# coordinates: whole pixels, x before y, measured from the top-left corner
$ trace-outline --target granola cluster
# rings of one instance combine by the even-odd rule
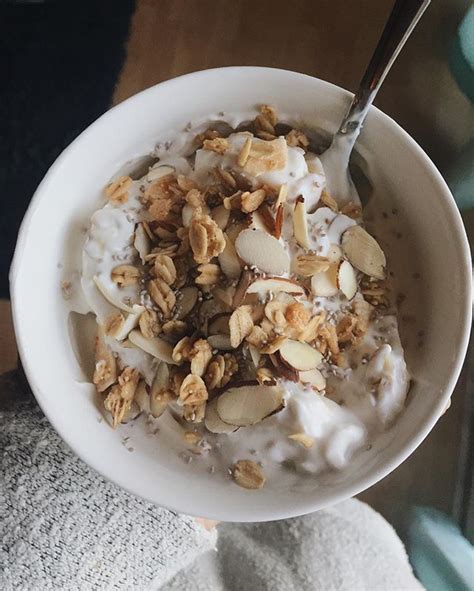
[[[96,365],[93,382],[104,397],[104,406],[111,415],[114,428],[141,409],[159,417],[168,407],[186,423],[201,424],[206,432],[223,433],[255,423],[285,406],[281,382],[290,380],[324,395],[326,383],[323,367],[347,368],[349,351],[360,343],[367,331],[374,308],[387,305],[387,290],[384,279],[385,258],[379,246],[356,222],[345,231],[341,245],[334,245],[324,257],[311,248],[311,230],[303,197],[288,204],[288,185],[273,186],[258,180],[263,175],[286,168],[289,146],[308,151],[311,143],[304,132],[279,123],[274,108],[264,104],[254,121],[238,131],[245,138],[231,165],[212,169],[212,181],[203,186],[168,166],[154,167],[151,181],[140,186],[141,217],[135,228],[134,244],[137,252],[135,264],[120,264],[111,270],[111,279],[119,289],[138,285],[140,298],[127,313],[119,309],[100,326],[96,343]],[[139,348],[159,361],[158,370],[151,384],[134,368],[122,365],[106,345],[106,338],[118,338],[124,346]],[[247,488],[260,488],[265,480],[261,468],[247,459],[236,463],[232,472],[237,483]],[[196,147],[223,156],[230,150],[229,140],[213,128],[196,138]],[[126,204],[133,180],[122,176],[104,190],[112,205]],[[360,221],[361,211],[356,203],[342,207],[324,190],[318,206]],[[318,299],[344,298],[343,313],[336,316],[318,303]],[[308,448],[313,444],[306,435],[292,433],[291,440]],[[292,250],[288,249],[282,238],[285,219],[290,225]],[[200,440],[195,431],[187,431],[187,442]]]

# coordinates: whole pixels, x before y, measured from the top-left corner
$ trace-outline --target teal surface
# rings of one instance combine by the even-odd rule
[[[417,507],[412,513],[409,531],[409,539],[408,548],[410,560],[417,577],[428,591],[474,591],[474,548],[462,535],[456,524],[444,514],[432,508]]]

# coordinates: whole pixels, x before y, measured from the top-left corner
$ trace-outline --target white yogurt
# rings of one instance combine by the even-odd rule
[[[285,381],[286,408],[252,427],[241,428],[231,434],[207,435],[211,445],[204,455],[203,466],[216,465],[225,468],[240,459],[254,459],[262,462],[268,475],[289,469],[312,474],[328,469],[343,469],[356,451],[368,443],[375,434],[387,428],[402,410],[408,389],[409,380],[395,316],[378,316],[358,348],[352,349],[349,358],[350,368],[343,370],[325,364],[323,369],[329,388],[325,395]],[[262,183],[278,188],[283,182],[289,186],[286,213],[281,241],[291,254],[296,247],[292,234],[292,211],[294,202],[299,195],[304,196],[308,217],[311,249],[322,256],[326,256],[334,245],[340,245],[342,234],[356,221],[323,206],[312,213],[319,201],[325,185],[325,174],[320,160],[315,154],[306,154],[299,148],[289,147],[286,167],[282,170],[265,173],[256,178],[250,176],[236,164],[237,157],[247,137],[246,133],[235,133],[228,138],[229,148],[223,156],[200,148],[193,159],[186,158],[191,148],[190,135],[183,132],[176,135],[170,147],[159,149],[160,161],[157,166],[172,166],[180,174],[189,175],[204,188],[214,182],[213,170],[216,166],[231,167],[246,176],[255,187]],[[149,185],[154,174],[134,182],[128,202],[122,206],[106,205],[92,216],[88,237],[84,248],[81,285],[90,309],[101,323],[116,310],[98,290],[94,278],[98,277],[113,295],[129,305],[141,303],[140,287],[118,288],[110,277],[112,269],[119,264],[132,263],[137,260],[137,253],[132,243],[134,225],[145,217],[138,199],[140,187]],[[107,342],[124,366],[136,367],[150,384],[158,363],[148,354],[108,338]],[[330,298],[313,298],[314,311],[325,308],[336,320],[350,305],[343,295]],[[290,439],[290,435],[303,433],[313,439],[313,446],[306,448]],[[176,431],[176,421],[170,419],[168,410],[160,420],[165,434],[169,422]],[[243,119],[236,114],[220,118],[235,124]],[[186,446],[181,443],[173,446],[181,450]],[[160,444],[170,444],[164,435]]]

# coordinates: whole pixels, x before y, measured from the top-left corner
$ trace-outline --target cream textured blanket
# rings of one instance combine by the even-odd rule
[[[136,498],[105,481],[71,453],[55,433],[34,402],[14,403],[0,412],[0,588],[4,591],[37,590],[145,590],[149,589],[188,590],[290,591],[295,590],[351,590],[390,591],[422,589],[411,570],[402,544],[389,524],[369,507],[353,500],[302,518],[252,525],[220,524],[217,531],[209,533],[192,519],[155,506]]]

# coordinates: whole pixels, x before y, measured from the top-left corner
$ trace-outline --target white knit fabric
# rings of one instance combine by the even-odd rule
[[[216,533],[209,533],[191,518],[179,515],[136,498],[101,478],[70,452],[52,429],[36,406],[23,404],[14,410],[0,412],[0,450],[1,456],[0,479],[0,587],[1,591],[38,590],[141,590],[160,586],[199,555],[215,546]]]
[[[391,527],[383,518],[363,503],[353,500],[305,517],[262,524],[220,524],[216,551],[216,532],[208,533],[192,519],[157,507],[136,498],[105,481],[71,453],[51,428],[34,403],[22,402],[0,412],[0,587],[1,591],[74,590],[132,590],[165,589],[169,591],[333,591],[394,591],[423,589],[412,573],[402,544]]]

